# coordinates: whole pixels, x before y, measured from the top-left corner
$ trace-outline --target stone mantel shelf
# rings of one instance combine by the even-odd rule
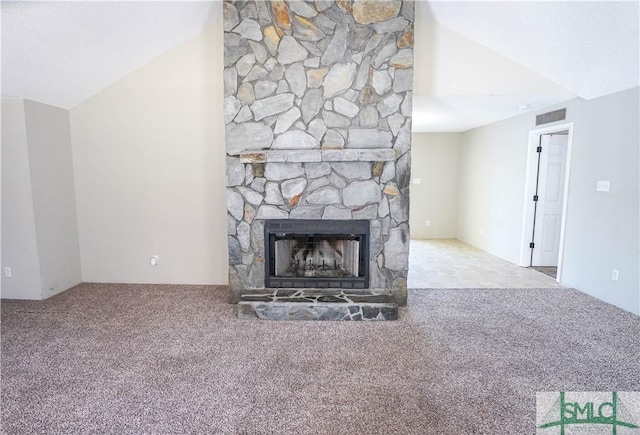
[[[388,149],[316,149],[294,150],[282,149],[284,150],[248,150],[240,153],[240,161],[243,163],[280,163],[289,162],[294,163],[331,162],[366,162],[389,161],[395,161],[396,157],[395,150],[386,148]]]

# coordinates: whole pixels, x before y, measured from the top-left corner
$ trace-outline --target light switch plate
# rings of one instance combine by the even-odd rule
[[[610,181],[608,180],[598,180],[597,183],[597,191],[602,192],[608,192],[610,189]]]
[[[413,178],[413,184],[419,184],[421,183],[421,179],[419,178]]]

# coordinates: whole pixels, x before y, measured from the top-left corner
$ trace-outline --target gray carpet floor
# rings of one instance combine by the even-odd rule
[[[43,302],[3,301],[1,318],[2,432],[9,434],[63,433],[238,434],[534,434],[536,391],[640,391],[640,318],[571,289],[520,289],[410,290],[409,307],[401,309],[399,322],[286,322],[246,321],[237,319],[223,287],[84,284]]]

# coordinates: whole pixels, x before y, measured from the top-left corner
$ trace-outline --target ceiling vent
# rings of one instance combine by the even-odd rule
[[[536,126],[542,125],[554,122],[561,121],[566,119],[566,108],[565,108],[554,111],[541,114],[536,116]]]

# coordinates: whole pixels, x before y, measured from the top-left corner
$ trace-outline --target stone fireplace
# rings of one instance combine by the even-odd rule
[[[230,303],[238,303],[244,295],[259,295],[272,288],[310,288],[333,295],[336,289],[367,292],[373,295],[390,294],[398,305],[406,305],[409,235],[409,197],[413,60],[413,2],[393,0],[280,1],[224,1],[224,111],[226,127],[228,236]]]

